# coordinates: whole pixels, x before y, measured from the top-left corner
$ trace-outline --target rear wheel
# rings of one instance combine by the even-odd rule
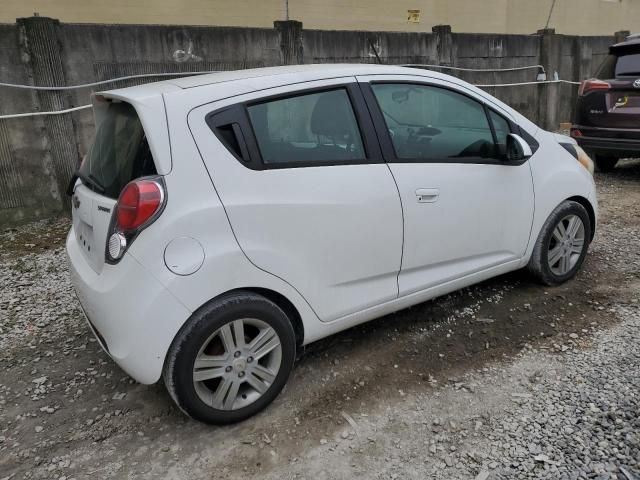
[[[599,171],[604,172],[609,172],[613,170],[618,162],[618,158],[610,156],[596,155],[595,158],[595,162],[597,166]]]
[[[206,305],[196,312],[176,336],[168,354],[163,375],[166,387],[175,402],[187,415],[204,422],[214,424],[225,424],[241,421],[255,414],[272,402],[284,386],[293,367],[296,346],[294,330],[287,316],[276,304],[261,296],[248,292],[237,292],[222,297]]]
[[[565,201],[553,211],[543,226],[535,245],[528,267],[529,271],[542,283],[546,285],[558,285],[574,277],[581,266],[586,255],[591,237],[591,222],[585,207],[575,201]]]

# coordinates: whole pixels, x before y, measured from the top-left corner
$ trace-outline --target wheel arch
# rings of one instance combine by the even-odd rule
[[[591,224],[590,243],[593,239],[595,234],[596,219],[594,207],[588,199],[582,196],[573,196],[566,199],[568,201],[573,201],[583,206],[588,213]]]
[[[296,307],[286,296],[281,293],[271,289],[262,287],[241,287],[225,291],[219,294],[205,302],[198,309],[219,299],[227,295],[240,292],[253,293],[264,297],[271,301],[284,311],[291,323],[296,337],[296,347],[302,346],[304,341],[304,326],[301,315]]]
[[[246,291],[255,293],[264,297],[271,301],[281,308],[287,316],[292,324],[296,338],[296,346],[298,347],[302,346],[304,339],[304,326],[301,315],[293,303],[285,296],[277,291],[261,287],[249,287],[247,288],[241,288],[232,290],[231,292],[242,291]]]

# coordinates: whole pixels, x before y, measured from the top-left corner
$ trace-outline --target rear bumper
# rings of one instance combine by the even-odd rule
[[[640,139],[636,138],[624,138],[624,131],[617,132],[607,129],[604,136],[597,136],[597,132],[589,132],[589,136],[574,137],[578,144],[584,149],[598,154],[620,156],[620,157],[629,156],[638,156],[640,153]],[[579,129],[581,127],[573,127]]]
[[[66,246],[72,283],[91,328],[103,348],[120,367],[138,382],[146,384],[154,383],[160,379],[166,354],[173,339],[179,328],[192,314],[136,260],[127,253],[116,266],[106,265],[99,276],[89,265],[83,256],[72,229],[67,238]]]

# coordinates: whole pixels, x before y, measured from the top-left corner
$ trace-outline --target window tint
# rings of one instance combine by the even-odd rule
[[[502,155],[506,154],[507,136],[511,133],[509,124],[507,120],[492,110],[489,110],[490,114],[491,121],[493,125],[496,136],[497,144],[497,149],[498,153]]]
[[[473,157],[491,157],[494,153],[494,144],[492,134],[483,105],[463,95],[442,88],[408,84],[373,84],[372,88],[383,113],[398,159],[427,159],[456,161],[454,159]]]
[[[599,68],[595,75],[598,79],[614,79],[620,76],[635,76],[640,75],[640,53],[636,53],[634,54],[621,54],[617,55],[613,54],[607,56]]]
[[[338,89],[330,91],[314,93],[270,101],[248,107],[248,112],[264,164],[340,162],[363,160],[365,156],[362,140],[354,112],[346,90]]]
[[[96,189],[103,195],[116,199],[126,184],[139,177],[157,174],[146,137],[141,123],[135,110],[130,104],[121,102],[109,104],[106,116],[98,128],[94,141],[79,171],[80,179],[87,179],[86,186]]]
[[[640,53],[634,54],[619,56],[617,60],[616,65],[615,72],[616,76],[632,75],[636,75],[640,74]]]

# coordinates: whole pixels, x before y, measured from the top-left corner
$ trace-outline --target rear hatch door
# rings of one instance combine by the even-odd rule
[[[100,273],[104,265],[107,237],[114,207],[120,193],[126,184],[139,177],[158,174],[156,169],[145,132],[135,109],[131,104],[123,101],[103,101],[96,115],[97,130],[94,141],[77,174],[79,178],[76,182],[72,199],[72,214],[75,237],[87,262],[95,272]]]
[[[640,129],[640,44],[621,47],[612,46],[610,55],[606,58],[596,73],[596,78],[606,81],[611,87],[607,90],[597,90],[590,92],[583,97],[582,104],[579,108],[582,119],[578,122],[582,125],[610,129]],[[616,136],[615,132],[611,132],[611,136]],[[602,135],[607,136],[606,131]]]
[[[606,112],[599,120],[603,127],[612,128],[619,128],[640,129],[640,70],[637,77],[627,78],[620,77],[614,80],[610,81],[611,88],[606,94]],[[639,59],[638,71],[640,69],[640,55],[638,55]]]

